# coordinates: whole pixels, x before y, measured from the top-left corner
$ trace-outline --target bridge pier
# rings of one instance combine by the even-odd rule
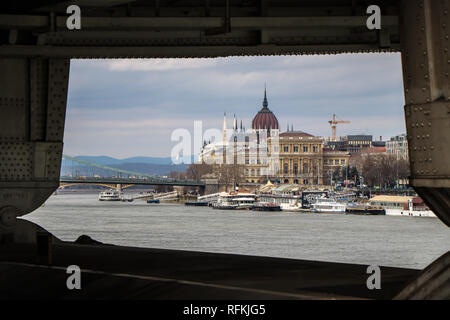
[[[201,194],[204,195],[218,193],[219,191],[219,184],[218,179],[214,178],[205,178],[201,180],[205,183],[205,186],[201,188]]]
[[[69,69],[69,59],[19,58],[0,58],[0,65],[0,224],[0,237],[10,239],[17,228],[16,217],[24,215],[31,212],[43,204],[48,197],[58,188],[62,153]]]
[[[408,140],[409,154],[411,172],[410,183],[427,204],[443,222],[450,226],[450,88],[449,76],[450,72],[450,0],[435,1],[431,0],[403,0],[401,6],[400,29],[404,87],[406,104],[404,108]]]

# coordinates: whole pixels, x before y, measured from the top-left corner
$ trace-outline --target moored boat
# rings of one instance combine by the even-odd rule
[[[384,215],[387,213],[386,212],[384,208],[380,206],[376,206],[368,204],[355,204],[351,205],[348,205],[346,209],[346,214],[370,215]]]
[[[189,201],[185,202],[185,205],[188,206],[208,206],[209,204],[209,202],[207,201]]]
[[[345,203],[337,202],[336,200],[329,198],[320,198],[313,204],[312,205],[312,210],[313,212],[326,213],[345,213],[346,211],[346,205]]]
[[[281,205],[279,205],[272,203],[257,203],[253,205],[252,210],[257,211],[280,211],[282,210],[280,206]]]
[[[107,190],[102,192],[100,192],[98,199],[100,201],[121,201],[122,199],[122,192],[112,189]]]
[[[156,204],[160,203],[160,200],[158,199],[151,199],[147,200],[148,205],[149,204],[156,203]]]
[[[231,192],[229,193],[221,193],[217,201],[213,205],[213,209],[232,210],[248,210],[252,208],[256,200],[256,194],[246,193]]]
[[[382,195],[378,195],[369,200],[369,204],[376,205],[385,209],[386,215],[406,216],[425,217],[437,217],[426,205],[420,197],[410,196],[400,196]]]
[[[274,204],[280,206],[281,210],[284,211],[299,211],[302,209],[301,202],[298,195],[284,195],[266,194],[263,194],[259,195],[259,203],[270,204]]]
[[[411,209],[413,210],[405,209],[399,209],[385,208],[386,212],[386,215],[401,216],[423,217],[436,217],[436,215],[430,210],[425,210]]]

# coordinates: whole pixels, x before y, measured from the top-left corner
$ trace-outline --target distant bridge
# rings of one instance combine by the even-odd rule
[[[63,160],[68,162],[65,166],[66,174],[60,177],[60,183],[63,184],[62,187],[78,184],[96,184],[115,188],[116,186],[122,189],[134,185],[157,185],[182,186],[205,187],[205,182],[196,180],[182,180],[162,177],[154,175],[150,175],[100,164],[72,157],[67,155],[63,155]],[[105,176],[100,176],[94,173],[96,169],[101,169],[105,174]]]
[[[205,187],[205,181],[189,180],[181,180],[166,178],[152,178],[150,177],[145,179],[133,178],[125,178],[103,177],[77,177],[63,176],[59,179],[61,183],[74,184],[88,184],[111,185],[118,185],[116,184],[125,185],[159,185],[182,186],[190,186]]]

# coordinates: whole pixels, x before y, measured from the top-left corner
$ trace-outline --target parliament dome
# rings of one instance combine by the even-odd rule
[[[266,129],[268,130],[279,129],[279,125],[278,121],[276,117],[273,113],[268,107],[267,97],[266,94],[266,89],[264,92],[264,96],[263,105],[262,109],[257,113],[253,119],[252,124],[252,129],[257,130]]]

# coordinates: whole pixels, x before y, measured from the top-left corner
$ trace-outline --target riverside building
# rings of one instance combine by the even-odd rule
[[[328,173],[339,167],[347,166],[350,154],[346,152],[324,148],[324,139],[299,130],[294,130],[292,124],[285,132],[281,132],[278,120],[274,113],[270,110],[265,89],[262,107],[253,118],[250,130],[246,130],[242,125],[242,120],[238,128],[236,116],[234,117],[232,129],[227,129],[227,120],[224,114],[222,140],[215,143],[205,143],[201,151],[199,158],[201,162],[208,163],[231,164],[243,165],[244,180],[248,183],[266,183],[268,182],[286,184],[296,184],[308,186],[315,185],[328,185]]]

